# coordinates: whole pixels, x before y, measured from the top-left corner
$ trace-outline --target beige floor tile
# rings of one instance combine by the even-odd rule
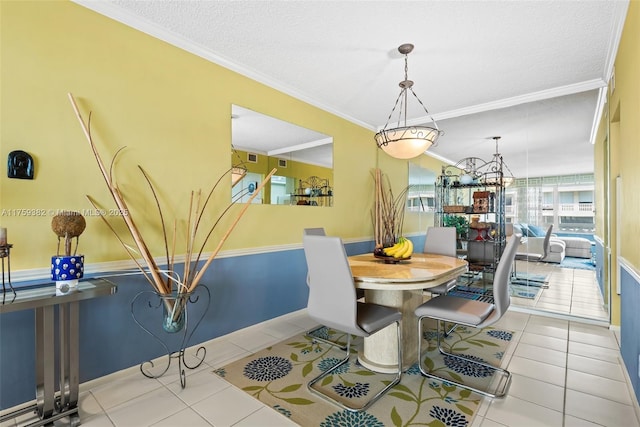
[[[583,419],[568,415],[565,415],[564,420],[564,427],[601,427],[599,424],[593,423]]]
[[[618,359],[619,352],[613,349],[595,346],[588,344],[573,341],[569,341],[569,346],[568,351],[570,354],[574,354],[586,357],[589,357],[609,362],[616,363]]]
[[[603,426],[640,427],[639,423],[632,406],[626,405],[596,396],[573,390],[566,390],[566,402],[565,413],[574,417],[587,420]]]
[[[567,346],[567,340],[551,336],[543,335],[535,333],[527,332],[526,328],[520,340],[520,343],[524,343],[540,347],[554,350],[564,352],[566,352]]]
[[[187,408],[171,416],[164,419],[153,425],[153,427],[175,427],[179,426],[200,427],[208,427],[212,425],[209,423],[196,412],[192,408]],[[84,422],[82,425],[85,426]]]
[[[567,369],[566,385],[567,389],[574,390],[611,400],[628,405],[632,404],[631,398],[626,383],[583,372]]]
[[[517,374],[564,387],[565,383],[565,368],[548,364],[519,356],[514,356],[511,360],[508,366],[508,370],[513,374]]]
[[[563,422],[563,416],[562,412],[552,410],[548,408],[511,396],[508,396],[502,399],[493,401],[486,414],[485,420],[490,420],[508,426],[545,427],[561,427]]]
[[[192,405],[207,397],[217,393],[231,385],[209,369],[186,378],[186,385],[184,389],[181,386],[179,379],[166,386],[172,392],[180,399],[188,405]]]
[[[571,330],[569,333],[569,340],[573,342],[577,342],[594,345],[595,346],[608,348],[613,349],[617,351],[619,349],[617,341],[613,334],[606,336],[596,335],[585,332]]]
[[[563,412],[564,408],[564,388],[560,386],[555,385],[528,377],[514,374],[512,380],[508,393],[509,395],[556,411]]]
[[[501,424],[492,420],[483,418],[479,418],[480,422],[479,424],[473,423],[472,426],[473,427],[477,426],[482,427],[505,427],[505,424]]]
[[[515,349],[514,356],[521,357],[565,368],[567,365],[567,356],[566,352],[558,351],[520,342]]]
[[[115,380],[107,384],[98,387],[91,390],[91,392],[102,408],[106,410],[162,387],[162,384],[157,380],[144,377],[140,372],[136,372]]]
[[[570,311],[570,305],[564,305],[548,303],[543,302],[535,305],[536,310],[537,309],[564,314],[568,314]]]
[[[160,421],[181,411],[187,408],[187,405],[179,399],[172,393],[164,387],[162,387],[153,391],[129,400],[105,411],[116,427],[125,426],[148,426]]]
[[[281,414],[275,411],[271,408],[265,407],[251,414],[234,425],[234,427],[276,427],[297,426],[297,424]]]
[[[582,372],[618,381],[625,381],[625,377],[622,368],[619,363],[614,363],[573,354],[567,354],[567,368],[571,370]]]
[[[191,406],[195,411],[214,426],[229,426],[234,424],[245,418],[261,408],[265,407],[262,403],[240,390],[234,387],[228,387],[220,392],[210,396]]]

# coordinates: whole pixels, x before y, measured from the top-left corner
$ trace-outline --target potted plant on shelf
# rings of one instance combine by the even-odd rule
[[[443,225],[449,227],[455,227],[457,234],[457,240],[458,248],[462,248],[462,244],[461,239],[465,239],[468,237],[469,227],[469,222],[465,216],[453,215],[443,215]]]
[[[86,222],[83,216],[79,212],[71,211],[63,211],[52,219],[51,228],[58,237],[58,243],[57,254],[51,258],[51,279],[56,282],[56,294],[61,295],[65,294],[74,289],[77,285],[79,280],[83,277],[84,265],[84,256],[77,253],[79,237],[86,228]],[[60,241],[62,237],[64,240],[64,255],[61,255],[60,248]],[[72,241],[75,237],[76,243],[75,249],[72,254]]]

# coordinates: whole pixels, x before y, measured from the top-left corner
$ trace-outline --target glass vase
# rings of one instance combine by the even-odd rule
[[[186,311],[190,296],[190,293],[180,293],[174,292],[168,295],[162,294],[157,295],[161,298],[163,310],[162,325],[163,330],[168,333],[175,333],[179,332],[184,328],[187,315]]]

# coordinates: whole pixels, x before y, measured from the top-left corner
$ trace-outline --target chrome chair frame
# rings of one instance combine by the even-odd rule
[[[548,228],[544,238],[543,245],[543,254],[535,253],[522,253],[516,252],[515,256],[515,260],[529,261],[538,262],[546,258],[549,252],[550,240],[552,232],[553,225],[550,225]],[[512,280],[517,280],[527,282],[532,282],[537,283],[548,284],[548,281],[544,280],[524,278],[518,277],[517,272],[517,264],[514,260],[514,265],[512,277]]]
[[[477,324],[462,321],[460,315],[456,316],[455,312],[450,312],[448,317],[441,316],[437,317],[432,314],[424,314],[425,309],[430,305],[443,305],[445,311],[447,304],[438,304],[452,298],[456,300],[463,300],[462,298],[447,296],[438,297],[419,306],[415,312],[418,319],[418,352],[419,358],[418,365],[422,375],[450,383],[475,392],[491,397],[501,397],[505,395],[511,380],[511,374],[508,370],[446,351],[442,348],[442,340],[440,330],[440,321],[447,321],[466,326],[477,328],[483,328],[497,322],[506,311],[510,303],[509,290],[509,278],[517,247],[520,237],[515,235],[507,244],[496,270],[494,278],[494,294],[495,304],[491,304],[477,301],[466,300],[466,304],[478,312],[486,312]],[[437,344],[439,353],[448,356],[473,364],[485,367],[501,375],[498,379],[493,381],[495,391],[482,390],[427,371],[424,367],[422,361],[422,325],[424,317],[436,320]]]
[[[327,327],[324,325],[319,325],[305,332],[305,335],[312,339],[315,342],[321,342],[327,344],[336,346],[344,351],[347,350],[347,346],[342,345],[341,343],[329,340],[318,336],[314,334],[321,330]],[[313,228],[305,228],[303,231],[303,235],[327,236],[324,228],[320,227],[315,227]],[[307,286],[309,286],[309,277],[307,274]]]
[[[327,400],[348,411],[357,412],[366,410],[392,388],[400,382],[402,375],[402,313],[397,309],[376,304],[361,302],[356,299],[356,291],[352,274],[342,240],[337,237],[310,235],[305,235],[302,239],[309,273],[309,298],[307,306],[309,316],[323,325],[345,332],[347,336],[347,343],[344,357],[337,363],[311,380],[307,385],[310,392]],[[393,324],[396,324],[397,332],[398,366],[393,380],[361,406],[353,406],[341,401],[313,386],[350,360],[352,335],[367,337]]]
[[[457,256],[457,231],[455,227],[429,227],[426,232],[425,241],[423,252],[455,257]],[[450,281],[425,290],[432,295],[445,295],[457,286],[457,278]],[[456,328],[458,324],[453,324],[447,331],[446,324],[444,321],[445,337],[449,336]]]
[[[313,387],[317,382],[330,375],[339,368],[350,360],[351,356],[351,334],[347,334],[347,343],[346,347],[339,347],[345,350],[345,356],[335,365],[310,381],[307,385],[308,389],[313,393],[322,397],[351,412],[358,412],[365,411],[385,394],[389,390],[401,382],[402,370],[402,334],[400,321],[395,322],[397,326],[398,348],[398,356],[399,360],[398,369],[396,376],[390,383],[377,393],[363,406],[356,408],[345,404],[335,399],[331,396],[322,393]]]

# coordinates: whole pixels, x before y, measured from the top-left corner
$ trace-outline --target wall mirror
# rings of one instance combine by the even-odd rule
[[[412,162],[408,162],[408,182],[409,188],[407,194],[407,211],[410,212],[424,213],[428,212],[433,213],[435,208],[435,190],[436,172],[421,166]]]
[[[406,207],[405,212],[408,216],[406,219],[413,223],[420,230],[426,230],[427,227],[433,225],[435,208],[435,184],[438,173],[413,162],[408,162],[408,187],[406,197]]]
[[[232,105],[231,123],[232,133],[231,159],[233,168],[232,181],[232,201],[246,203],[262,180],[275,166],[277,172],[257,197],[251,203],[279,205],[332,206],[334,193],[333,184],[333,138],[328,135],[312,130],[236,105]]]

